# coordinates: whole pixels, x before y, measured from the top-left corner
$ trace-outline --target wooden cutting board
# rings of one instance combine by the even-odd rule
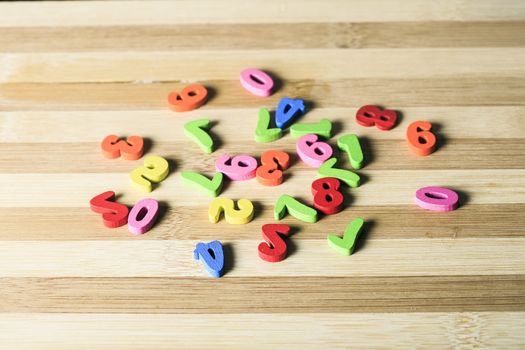
[[[6,349],[215,349],[464,348],[524,348],[525,337],[525,1],[337,1],[195,0],[171,1],[1,2],[0,9],[0,345]],[[259,155],[270,148],[294,152],[296,142],[288,135],[271,144],[255,144],[254,133],[259,107],[274,109],[282,96],[304,98],[308,111],[301,121],[314,122],[326,117],[334,122],[335,138],[349,132],[361,137],[366,158],[361,187],[348,191],[345,211],[308,225],[289,217],[281,221],[294,227],[287,259],[277,264],[264,263],[257,254],[262,224],[273,223],[273,204],[283,192],[311,203],[310,185],[316,172],[294,157],[284,185],[266,189],[253,180],[228,184],[222,195],[236,200],[245,197],[255,202],[255,218],[249,225],[211,224],[207,219],[208,198],[181,184],[180,171],[189,170],[213,175],[215,159],[224,153]],[[100,141],[108,134],[145,136],[147,153],[168,158],[171,175],[149,196],[160,201],[163,211],[155,228],[143,236],[133,236],[125,228],[105,229],[100,216],[89,210],[89,199],[105,190],[116,190],[120,202],[130,206],[146,196],[129,185],[128,174],[143,161],[107,160],[100,153]],[[412,204],[416,189],[434,185],[452,188],[460,194],[460,208],[450,213],[428,212]],[[192,260],[195,243],[217,239],[225,245],[227,271],[222,279],[210,279],[200,262]],[[414,120],[429,120],[438,136],[438,149],[430,157],[417,157],[408,150],[405,138],[406,128]],[[191,83],[195,81],[208,87],[211,96],[206,106],[188,113],[174,113],[167,108],[167,95]],[[364,104],[375,104],[400,111],[399,124],[389,132],[357,125],[354,112]],[[326,234],[343,232],[347,224],[358,216],[367,222],[354,256],[340,256],[326,244]],[[254,97],[239,86],[239,71],[254,66],[271,73],[277,82],[277,92],[269,98]],[[183,123],[209,117],[218,150],[207,156],[183,135]],[[346,157],[340,155],[340,165],[345,167]]]

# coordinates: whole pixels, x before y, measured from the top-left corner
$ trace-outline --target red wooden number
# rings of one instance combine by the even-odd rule
[[[191,84],[182,89],[181,93],[173,92],[169,94],[168,99],[169,107],[173,110],[177,112],[181,112],[190,111],[198,108],[202,106],[206,101],[207,95],[208,93],[206,88],[200,85],[196,84]]]
[[[110,228],[114,228],[122,226],[127,223],[129,210],[127,206],[116,202],[114,202],[115,196],[115,192],[111,191],[107,191],[94,197],[90,200],[90,206],[92,211],[102,214],[102,217],[104,225]]]
[[[340,212],[343,208],[344,197],[338,190],[340,186],[340,181],[335,178],[331,178],[321,178],[314,181],[311,186],[312,190],[312,194],[314,195],[313,206],[318,210],[327,215],[334,214]]]
[[[376,106],[372,105],[367,105],[362,107],[357,111],[356,116],[356,121],[361,125],[368,127],[375,126],[381,130],[388,130],[392,129],[395,125],[397,120],[397,115],[394,110],[384,109],[384,110]]]
[[[286,225],[282,224],[266,224],[262,226],[262,231],[263,239],[268,243],[261,242],[258,247],[259,257],[263,260],[270,262],[278,262],[284,259],[286,255],[287,247],[285,241],[278,235],[280,234],[286,236],[290,235],[290,227]]]
[[[436,138],[434,134],[430,132],[432,125],[431,123],[424,121],[415,121],[408,126],[407,133],[407,139],[408,145],[412,152],[420,156],[426,156],[434,152],[436,144]]]

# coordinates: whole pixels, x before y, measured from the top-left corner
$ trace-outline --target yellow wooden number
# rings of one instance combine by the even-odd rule
[[[238,209],[235,209],[235,204],[233,200],[226,198],[217,198],[210,203],[209,208],[209,220],[213,223],[217,223],[220,219],[221,214],[224,210],[224,215],[227,222],[231,224],[247,224],[252,220],[254,212],[254,208],[252,202],[246,199],[239,199],[237,203]]]
[[[159,156],[149,156],[144,159],[144,166],[139,167],[133,170],[130,174],[130,179],[133,185],[140,190],[146,192],[151,192],[153,189],[153,183],[159,183],[163,181],[167,176],[169,172],[169,165],[166,159]]]

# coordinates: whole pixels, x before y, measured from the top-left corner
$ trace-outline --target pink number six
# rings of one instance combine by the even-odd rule
[[[273,80],[269,75],[262,71],[254,68],[249,68],[242,71],[240,75],[240,80],[241,84],[246,90],[255,95],[265,97],[271,95],[274,84]]]
[[[228,155],[224,155],[217,159],[215,165],[217,171],[222,173],[231,180],[238,180],[236,181],[247,180],[256,177],[256,171],[258,164],[256,159],[248,155],[239,155],[232,158]]]
[[[128,230],[132,233],[137,235],[142,234],[150,230],[154,224],[158,216],[159,206],[158,202],[154,199],[143,199],[136,204],[132,209],[129,214],[128,221]]]
[[[330,145],[324,142],[315,142],[318,140],[318,136],[314,134],[309,134],[302,137],[297,141],[296,148],[298,154],[301,159],[308,165],[315,168],[319,168],[325,161],[331,157],[333,151]]]
[[[424,187],[416,191],[415,198],[415,203],[422,208],[434,211],[451,211],[456,209],[458,205],[459,198],[457,193],[449,189],[440,187]]]

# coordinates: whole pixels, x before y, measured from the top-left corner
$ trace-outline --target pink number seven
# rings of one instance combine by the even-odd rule
[[[459,198],[457,193],[449,189],[441,187],[424,187],[416,191],[415,198],[415,203],[422,208],[434,211],[451,211],[456,209],[458,205]]]

